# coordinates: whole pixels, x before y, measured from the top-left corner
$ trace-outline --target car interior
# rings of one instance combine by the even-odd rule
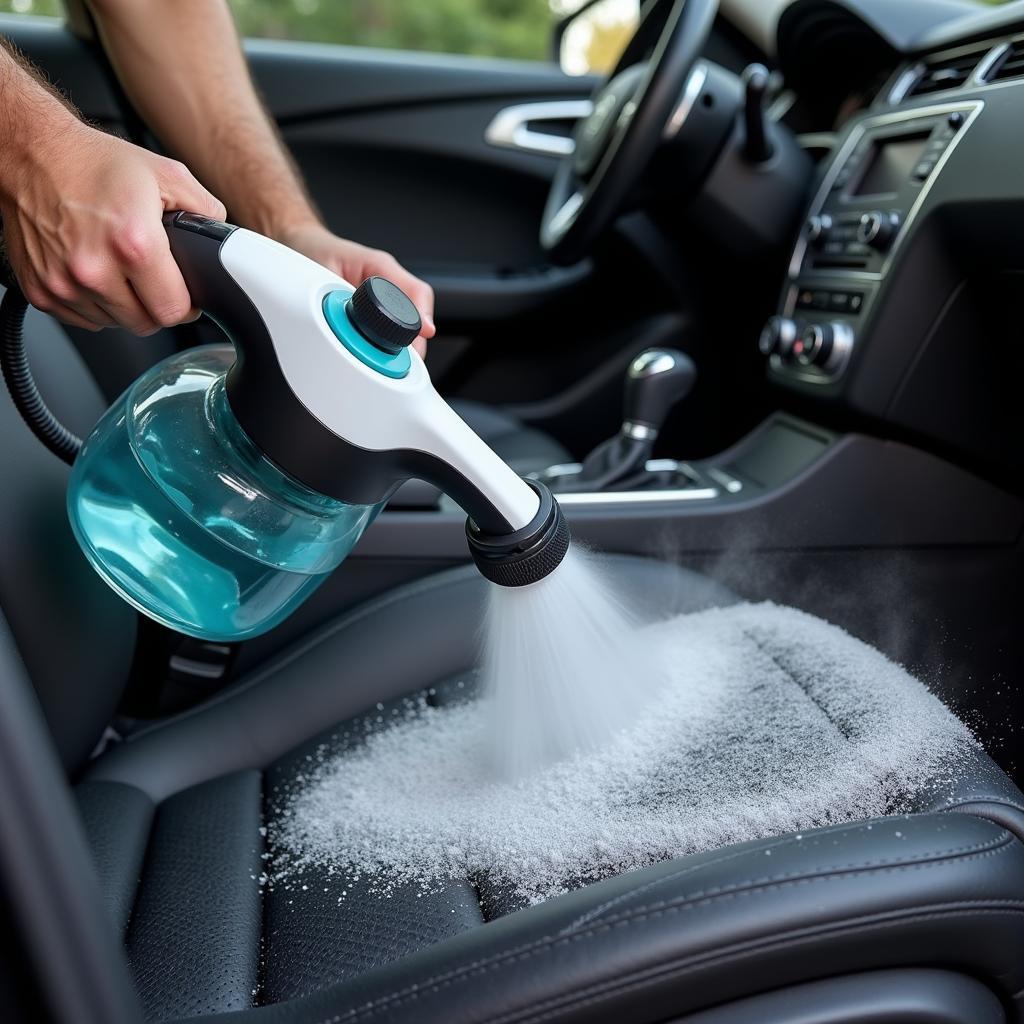
[[[1024,324],[1020,308],[1024,241],[1024,0],[994,6],[968,0],[650,0],[611,74],[566,74],[556,52],[573,14],[555,29],[552,60],[535,62],[270,40],[245,40],[252,75],[327,224],[339,234],[387,250],[435,288],[438,331],[426,362],[435,386],[508,464],[551,485],[579,542],[611,555],[630,603],[656,617],[755,600],[797,607],[838,625],[908,668],[973,729],[985,750],[897,823],[845,822],[701,853],[598,881],[529,908],[487,898],[487,879],[465,877],[426,897],[404,888],[334,900],[313,868],[301,889],[261,889],[273,792],[346,722],[417,692],[443,706],[446,683],[473,668],[487,583],[468,565],[463,512],[436,488],[414,480],[400,489],[347,560],[293,616],[266,634],[235,645],[182,637],[137,614],[93,573],[73,540],[65,509],[68,470],[32,436],[5,392],[0,398],[0,907],[0,1018],[82,1024],[144,1021],[335,1022],[611,1022],[713,1024],[983,1024],[1024,1020],[1024,796],[1021,791],[1024,548]],[[115,328],[91,335],[30,311],[25,334],[33,371],[48,405],[81,436],[146,367],[219,333],[205,321],[141,340]],[[0,28],[94,123],[159,149],[124,97],[78,2],[61,19],[0,14]]]

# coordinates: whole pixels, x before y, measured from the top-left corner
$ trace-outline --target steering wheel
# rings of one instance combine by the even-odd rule
[[[648,61],[643,60],[643,51],[664,8],[656,2],[649,5],[638,31],[610,76],[595,92],[592,113],[575,127],[575,151],[564,158],[557,169],[545,207],[541,228],[541,244],[553,263],[565,265],[581,259],[622,208],[655,153],[671,121],[682,121],[699,93],[701,81],[694,86],[693,70],[706,44],[718,7],[718,0],[673,0]]]

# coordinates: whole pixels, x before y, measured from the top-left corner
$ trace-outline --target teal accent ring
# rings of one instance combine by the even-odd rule
[[[352,292],[344,289],[337,289],[327,294],[323,303],[323,310],[326,321],[337,338],[347,349],[363,363],[382,374],[394,379],[405,378],[411,367],[411,359],[408,349],[404,348],[396,355],[392,355],[379,349],[364,337],[350,321],[347,309]]]

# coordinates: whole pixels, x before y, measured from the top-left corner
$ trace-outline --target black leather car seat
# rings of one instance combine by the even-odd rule
[[[399,889],[388,899],[358,892],[343,903],[324,898],[315,873],[285,894],[258,886],[272,790],[345,720],[410,692],[441,685],[471,666],[483,585],[473,570],[455,570],[409,585],[343,617],[276,656],[215,699],[90,758],[124,686],[136,627],[134,616],[89,570],[70,537],[62,508],[67,469],[37,445],[5,398],[0,403],[3,535],[0,539],[0,604],[13,645],[0,621],[0,727],[18,730],[1,738],[0,839],[1,888],[27,927],[22,875],[13,875],[9,846],[39,833],[73,851],[85,835],[95,877],[51,878],[52,891],[67,895],[47,940],[30,945],[34,967],[54,994],[65,991],[68,973],[56,947],[84,943],[71,906],[96,896],[95,945],[123,946],[124,960],[109,966],[112,977],[128,965],[140,1005],[103,1018],[79,1001],[67,1020],[190,1019],[267,1022],[693,1021],[771,1024],[798,1020],[975,1023],[1024,1018],[1024,800],[1005,775],[982,753],[910,817],[848,824],[721,849],[609,879],[538,906],[519,910],[487,892],[486,880],[457,880],[429,898]],[[62,416],[81,430],[103,405],[97,388],[64,337],[36,318],[30,339],[41,384]],[[668,612],[731,602],[735,597],[712,581],[664,564],[626,558],[618,566],[637,603]],[[56,776],[57,756],[74,792],[77,821],[64,794],[40,808],[35,787]],[[25,748],[33,723],[21,727],[31,686],[38,698],[51,737]],[[38,876],[56,861],[43,848],[29,851]],[[93,967],[87,993],[99,1001],[104,979]],[[36,764],[18,776],[17,751]],[[397,621],[404,627],[403,643],[388,642]],[[12,779],[23,799],[6,800]]]

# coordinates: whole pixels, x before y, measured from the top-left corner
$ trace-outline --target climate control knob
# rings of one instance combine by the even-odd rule
[[[860,242],[868,245],[880,252],[885,252],[890,248],[900,228],[900,218],[898,213],[882,211],[872,211],[862,215],[857,228],[857,237]]]
[[[759,340],[759,350],[766,356],[777,354],[784,358],[789,356],[797,339],[798,331],[796,323],[787,317],[773,316],[767,322],[761,333]]]
[[[829,214],[811,215],[805,224],[805,234],[808,241],[812,246],[819,247],[823,246],[826,242],[834,225],[833,219]]]
[[[810,324],[805,327],[793,345],[792,354],[797,363],[806,367],[815,366],[828,370],[844,363],[852,347],[854,338],[852,330],[848,324],[839,321],[823,324]]]

